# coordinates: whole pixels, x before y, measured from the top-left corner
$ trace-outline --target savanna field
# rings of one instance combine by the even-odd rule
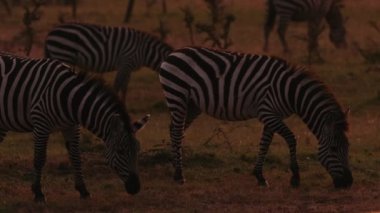
[[[346,22],[348,48],[341,50],[335,49],[329,40],[327,28],[320,36],[320,52],[325,62],[307,65],[307,44],[304,39],[307,31],[306,23],[291,23],[287,33],[287,38],[292,54],[284,54],[276,32],[271,33],[269,54],[285,58],[292,63],[305,66],[313,72],[329,87],[343,107],[351,109],[348,120],[350,125],[348,135],[350,146],[349,157],[354,183],[350,189],[335,190],[330,176],[317,159],[318,142],[299,117],[293,116],[285,121],[297,138],[301,180],[300,188],[292,188],[289,183],[290,178],[288,146],[277,134],[273,139],[264,167],[264,175],[269,183],[269,187],[260,187],[251,172],[259,149],[259,142],[263,126],[256,120],[241,122],[225,122],[203,115],[199,116],[187,131],[184,145],[184,174],[187,182],[182,186],[172,180],[174,170],[170,162],[171,154],[169,134],[169,116],[157,74],[145,67],[133,73],[130,82],[126,104],[132,118],[137,119],[147,113],[151,113],[151,121],[136,135],[142,144],[139,156],[139,171],[142,187],[139,194],[132,196],[126,193],[122,181],[106,163],[103,142],[84,129],[81,136],[81,146],[84,176],[92,198],[82,200],[74,187],[73,173],[62,135],[58,132],[51,135],[49,140],[47,162],[43,171],[42,185],[47,199],[46,204],[35,204],[31,190],[33,162],[33,140],[31,134],[10,132],[0,146],[0,212],[375,212],[380,210],[380,65],[372,62],[380,62],[380,29],[380,0],[344,0],[343,12]],[[160,16],[168,33],[165,41],[177,49],[190,44],[190,37],[184,21],[184,14],[181,9],[187,6],[194,12],[195,22],[206,22],[208,11],[203,0],[167,0],[167,13],[162,17],[161,0],[148,6],[149,1],[136,1],[131,20],[127,25],[157,35]],[[235,15],[235,20],[231,26],[230,36],[233,43],[229,50],[250,53],[263,54],[264,0],[224,0],[225,10]],[[79,0],[76,21],[116,26],[122,25],[127,1],[109,0]],[[32,24],[35,35],[30,57],[42,57],[44,40],[47,32],[61,20],[72,21],[71,7],[59,4],[49,4],[39,8],[42,12],[40,19]],[[22,6],[14,6],[10,16],[4,8],[0,8],[0,49],[24,55],[22,40],[18,39],[24,29],[22,18],[25,11]],[[204,35],[194,32],[195,45],[209,47],[211,43],[203,43]],[[103,78],[107,84],[112,84],[115,72],[96,77]],[[373,58],[366,58],[358,50],[358,45]]]

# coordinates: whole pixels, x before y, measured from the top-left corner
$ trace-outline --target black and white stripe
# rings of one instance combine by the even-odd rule
[[[85,76],[76,74],[67,66],[56,60],[44,59],[30,59],[17,57],[4,53],[0,53],[0,141],[3,141],[7,131],[28,132],[33,132],[35,146],[34,159],[35,178],[32,188],[36,201],[44,201],[44,196],[41,190],[41,172],[46,160],[46,151],[49,134],[56,128],[63,132],[71,162],[75,170],[75,186],[82,198],[89,195],[82,176],[79,143],[80,130],[79,125],[83,126],[105,141],[106,149],[106,157],[109,164],[117,173],[124,182],[127,191],[133,194],[139,191],[139,182],[136,165],[139,144],[134,135],[135,131],[147,121],[146,117],[135,124],[131,124],[129,116],[125,111],[124,107],[115,94],[104,88],[99,82],[85,78]]]
[[[346,31],[344,25],[344,21],[340,10],[341,4],[341,0],[267,0],[267,12],[264,27],[264,50],[268,51],[268,42],[269,36],[276,22],[276,17],[278,17],[278,26],[277,31],[285,52],[289,52],[289,48],[285,38],[285,35],[289,22],[294,21],[308,21],[308,28],[309,50],[314,47],[318,47],[318,38],[320,28],[323,20],[326,19],[330,29],[330,33],[329,37],[332,43],[337,47],[346,47],[346,42],[345,37]]]
[[[143,66],[148,67],[158,72],[160,64],[172,50],[172,47],[149,34],[132,28],[122,27],[101,26],[91,24],[71,23],[61,25],[56,27],[50,31],[46,39],[45,48],[45,53],[46,57],[60,60],[64,62],[97,72],[105,72],[117,70],[117,75],[114,82],[114,87],[124,101],[130,75],[132,71],[136,70]]]
[[[291,181],[292,186],[298,186],[300,179],[298,165],[296,157],[296,140],[293,134],[282,120],[293,114],[297,114],[307,125],[319,141],[319,151],[318,156],[321,163],[328,171],[332,177],[336,187],[346,187],[352,184],[352,177],[348,163],[348,141],[345,134],[348,125],[345,116],[336,100],[323,84],[301,69],[291,66],[283,60],[267,56],[225,52],[202,48],[193,48],[189,47],[174,51],[161,66],[160,79],[171,117],[170,133],[174,154],[175,180],[183,183],[182,166],[182,154],[181,145],[185,130],[198,115],[202,112],[222,120],[246,120],[252,118],[258,118],[264,125],[260,148],[254,172],[260,184],[265,186],[266,182],[262,174],[263,163],[274,133],[281,135],[288,144],[290,152],[290,165],[293,175]]]

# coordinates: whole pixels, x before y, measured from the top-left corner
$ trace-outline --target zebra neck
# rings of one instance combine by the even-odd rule
[[[292,94],[289,94],[289,101],[290,105],[292,105],[296,114],[301,118],[308,127],[318,139],[318,140],[322,139],[322,132],[323,128],[326,124],[326,119],[330,112],[339,112],[339,114],[343,114],[340,106],[337,101],[333,95],[323,83],[313,78],[310,73],[302,72],[297,72],[295,77],[291,80],[289,88],[293,88],[288,90]]]
[[[81,125],[103,140],[103,141],[107,141],[109,131],[110,131],[109,121],[112,113],[109,109],[98,106],[98,107],[88,110],[88,114],[86,114],[86,117],[82,116],[83,117],[79,118]]]
[[[110,120],[113,115],[121,115],[123,119],[127,117],[124,107],[113,92],[109,91],[99,84],[100,85],[93,85],[89,87],[83,86],[80,90],[82,91],[77,91],[77,95],[76,100],[71,103],[74,114],[75,119],[76,118],[77,122],[105,141],[107,141],[110,130]]]
[[[140,47],[140,56],[142,63],[142,65],[148,67],[153,70],[158,72],[159,70],[160,64],[161,64],[163,60],[165,60],[168,55],[172,52],[173,48],[168,45],[162,41],[150,35],[146,34],[142,34],[141,37],[143,38],[139,41],[141,42]]]
[[[111,120],[114,120],[115,116],[119,118],[121,123],[120,124],[123,129],[128,133],[132,132],[130,119],[128,115],[124,109],[123,105],[113,102],[112,102],[105,106],[101,106],[96,110],[94,110],[87,116],[91,119],[82,120],[84,126],[94,134],[103,140],[107,144],[109,143],[111,136],[111,132],[115,130],[115,126],[110,123],[115,123]]]
[[[317,105],[310,111],[308,111],[312,113],[305,114],[301,116],[303,121],[304,121],[310,130],[315,136],[320,143],[323,143],[324,139],[324,135],[323,131],[324,131],[330,126],[331,128],[331,124],[329,124],[327,120],[328,114],[332,112],[341,111],[339,106],[334,104],[329,104],[331,105]]]

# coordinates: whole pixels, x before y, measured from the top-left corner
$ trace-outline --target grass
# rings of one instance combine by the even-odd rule
[[[287,146],[281,137],[275,136],[264,167],[264,174],[270,184],[269,188],[260,188],[251,173],[257,155],[262,125],[256,120],[241,122],[223,122],[204,115],[199,116],[187,131],[184,146],[184,172],[187,182],[181,186],[172,181],[173,170],[170,161],[169,118],[157,74],[145,68],[132,74],[127,101],[132,118],[137,119],[147,113],[152,113],[151,120],[145,129],[137,134],[142,146],[140,157],[141,192],[135,196],[130,196],[124,191],[122,182],[106,164],[103,153],[104,145],[89,132],[83,131],[81,145],[84,175],[92,198],[87,200],[80,200],[79,195],[74,189],[72,170],[61,134],[55,133],[50,137],[47,162],[43,174],[43,189],[49,201],[44,205],[35,204],[30,190],[33,153],[31,134],[9,133],[0,146],[0,212],[168,212],[343,212],[363,212],[380,210],[379,200],[380,192],[380,145],[379,140],[380,108],[380,72],[366,72],[369,66],[354,48],[339,51],[335,50],[324,32],[320,41],[321,53],[326,60],[325,64],[317,64],[310,67],[331,89],[343,107],[351,107],[349,136],[350,142],[350,161],[355,181],[351,190],[334,190],[329,176],[316,159],[317,141],[304,124],[295,116],[285,120],[298,140],[298,158],[301,170],[301,188],[293,189],[289,186],[290,172],[288,168],[289,156]],[[259,54],[263,45],[262,26],[264,14],[264,1],[226,1],[229,8],[236,15],[231,34],[234,44],[230,49]],[[344,12],[349,18],[347,25],[349,45],[354,41],[364,45],[367,39],[379,35],[366,23],[379,19],[380,5],[374,0],[346,0]],[[82,0],[78,9],[79,21],[116,25],[121,25],[126,2],[113,0],[106,4],[99,0]],[[171,30],[167,42],[177,48],[188,44],[189,40],[179,7],[188,5],[197,10],[197,18],[205,18],[203,1],[168,1],[167,25]],[[305,24],[291,24],[288,34],[288,41],[295,49],[291,55],[283,55],[277,35],[273,33],[270,40],[271,54],[278,55],[300,65],[306,56],[306,44],[293,36],[306,34]],[[57,13],[69,13],[70,9],[54,5],[45,8],[41,21],[36,24],[38,42],[33,48],[32,57],[41,57],[43,40],[48,30],[58,22]],[[137,2],[130,26],[150,32],[159,25],[156,19],[160,10],[158,3],[147,16],[143,0]],[[10,18],[2,9],[0,13],[3,18],[0,26],[1,32],[0,41],[8,41],[22,29],[21,20],[23,10],[18,7]],[[106,83],[113,83],[114,73],[105,75]],[[214,132],[219,127],[227,137]],[[22,53],[15,46],[14,52]],[[199,37],[196,42],[201,45]]]

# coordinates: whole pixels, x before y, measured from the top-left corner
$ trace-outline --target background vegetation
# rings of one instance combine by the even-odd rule
[[[143,145],[140,157],[141,192],[135,196],[127,195],[121,181],[105,163],[102,142],[83,129],[81,146],[85,178],[92,197],[87,200],[79,200],[79,194],[74,190],[73,175],[61,134],[56,133],[51,136],[48,149],[48,160],[43,173],[43,185],[47,198],[47,205],[34,204],[31,189],[33,144],[30,133],[9,133],[0,146],[0,212],[85,212],[102,211],[121,212],[125,211],[146,212],[341,212],[366,212],[380,210],[380,141],[380,75],[375,43],[380,42],[379,33],[371,22],[380,23],[380,3],[376,0],[345,0],[344,14],[348,19],[347,24],[349,48],[337,51],[328,40],[327,31],[322,33],[320,43],[321,54],[327,62],[321,64],[306,65],[307,54],[306,42],[298,38],[306,36],[306,24],[294,23],[289,27],[288,40],[293,50],[291,55],[284,55],[276,32],[271,35],[270,54],[286,58],[294,63],[307,66],[319,76],[332,90],[344,107],[351,107],[349,139],[350,143],[350,160],[355,182],[350,190],[334,190],[329,176],[316,159],[318,143],[302,122],[295,116],[286,121],[298,139],[298,155],[301,171],[301,187],[293,190],[289,185],[288,152],[286,143],[279,137],[274,138],[263,172],[271,186],[267,188],[260,188],[250,173],[257,154],[262,125],[256,120],[241,122],[224,122],[202,115],[192,125],[186,135],[184,164],[187,183],[181,187],[172,181],[172,168],[170,162],[168,115],[156,72],[143,68],[132,75],[127,102],[132,118],[138,118],[147,112],[153,114],[150,123],[137,135]],[[135,1],[133,13],[128,26],[159,35],[160,22],[167,32],[166,41],[177,49],[191,43],[182,8],[190,8],[193,12],[195,22],[205,23],[208,19],[208,10],[203,0],[166,1],[167,11],[163,16],[161,1],[146,1]],[[253,53],[262,53],[263,39],[262,27],[264,15],[264,0],[225,0],[225,10],[235,16],[229,33],[232,43],[229,50]],[[109,0],[79,0],[75,21],[114,25],[123,25],[127,1]],[[22,21],[26,10],[21,6],[13,5],[11,16],[5,8],[0,8],[0,49],[14,52],[21,55],[25,54],[23,34],[25,27]],[[32,23],[34,40],[30,55],[34,57],[42,57],[44,39],[48,31],[61,21],[73,21],[71,7],[57,3],[51,3],[40,7],[40,18]],[[194,33],[194,45],[211,45],[203,42],[206,35]],[[369,61],[358,48],[359,46],[365,53],[374,54],[374,59]],[[112,73],[103,76],[109,84],[114,77]]]

